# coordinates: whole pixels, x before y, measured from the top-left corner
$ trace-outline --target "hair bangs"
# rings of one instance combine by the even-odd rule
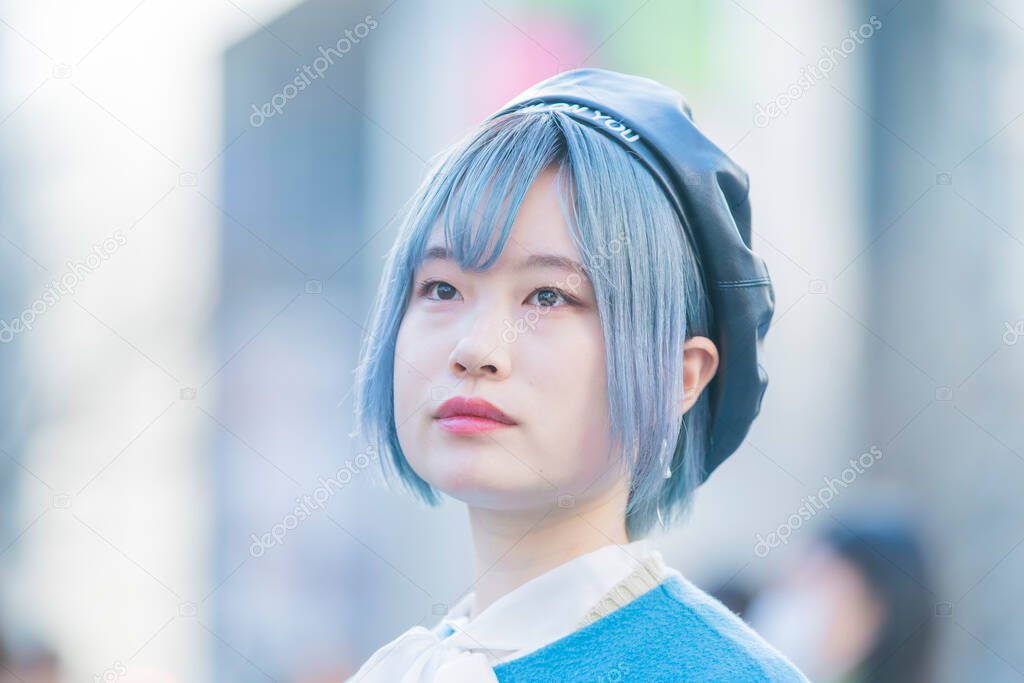
[[[407,266],[414,271],[423,261],[430,236],[440,227],[446,251],[465,270],[487,270],[498,260],[508,241],[516,215],[525,196],[539,174],[550,165],[565,163],[566,149],[558,124],[550,113],[503,116],[482,129],[452,153],[433,176],[434,184],[425,189],[425,211],[413,221]]]

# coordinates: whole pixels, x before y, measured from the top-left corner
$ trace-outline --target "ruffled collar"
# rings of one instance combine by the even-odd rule
[[[469,619],[476,593],[466,593],[433,628],[414,627],[377,651],[350,681],[354,683],[498,683],[492,666],[522,656],[567,635],[638,594],[644,586],[659,579],[652,567],[661,567],[661,555],[644,539],[625,544],[610,544],[572,559],[528,581],[495,601],[474,618]]]

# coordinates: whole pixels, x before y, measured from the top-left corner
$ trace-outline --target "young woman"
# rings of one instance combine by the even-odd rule
[[[593,68],[561,73],[527,90],[443,155],[414,197],[411,211],[389,256],[357,379],[358,422],[391,476],[432,506],[445,495],[467,503],[475,557],[473,588],[431,630],[417,625],[377,651],[351,680],[363,683],[562,681],[806,681],[801,673],[728,610],[667,565],[644,537],[656,523],[666,526],[686,510],[693,491],[741,442],[758,411],[767,380],[757,356],[773,312],[774,296],[766,267],[751,250],[747,175],[697,129],[680,94],[652,80]]]

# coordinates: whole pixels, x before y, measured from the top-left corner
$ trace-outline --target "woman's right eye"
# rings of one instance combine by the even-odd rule
[[[460,295],[457,289],[447,282],[436,280],[428,280],[421,283],[419,288],[420,295],[427,299],[445,301],[455,300]]]

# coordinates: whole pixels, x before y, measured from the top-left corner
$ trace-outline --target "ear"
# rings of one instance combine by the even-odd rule
[[[695,404],[703,390],[713,377],[718,368],[719,358],[717,347],[709,338],[701,336],[693,336],[684,343],[683,376],[683,395],[679,404],[680,412],[684,414]]]

